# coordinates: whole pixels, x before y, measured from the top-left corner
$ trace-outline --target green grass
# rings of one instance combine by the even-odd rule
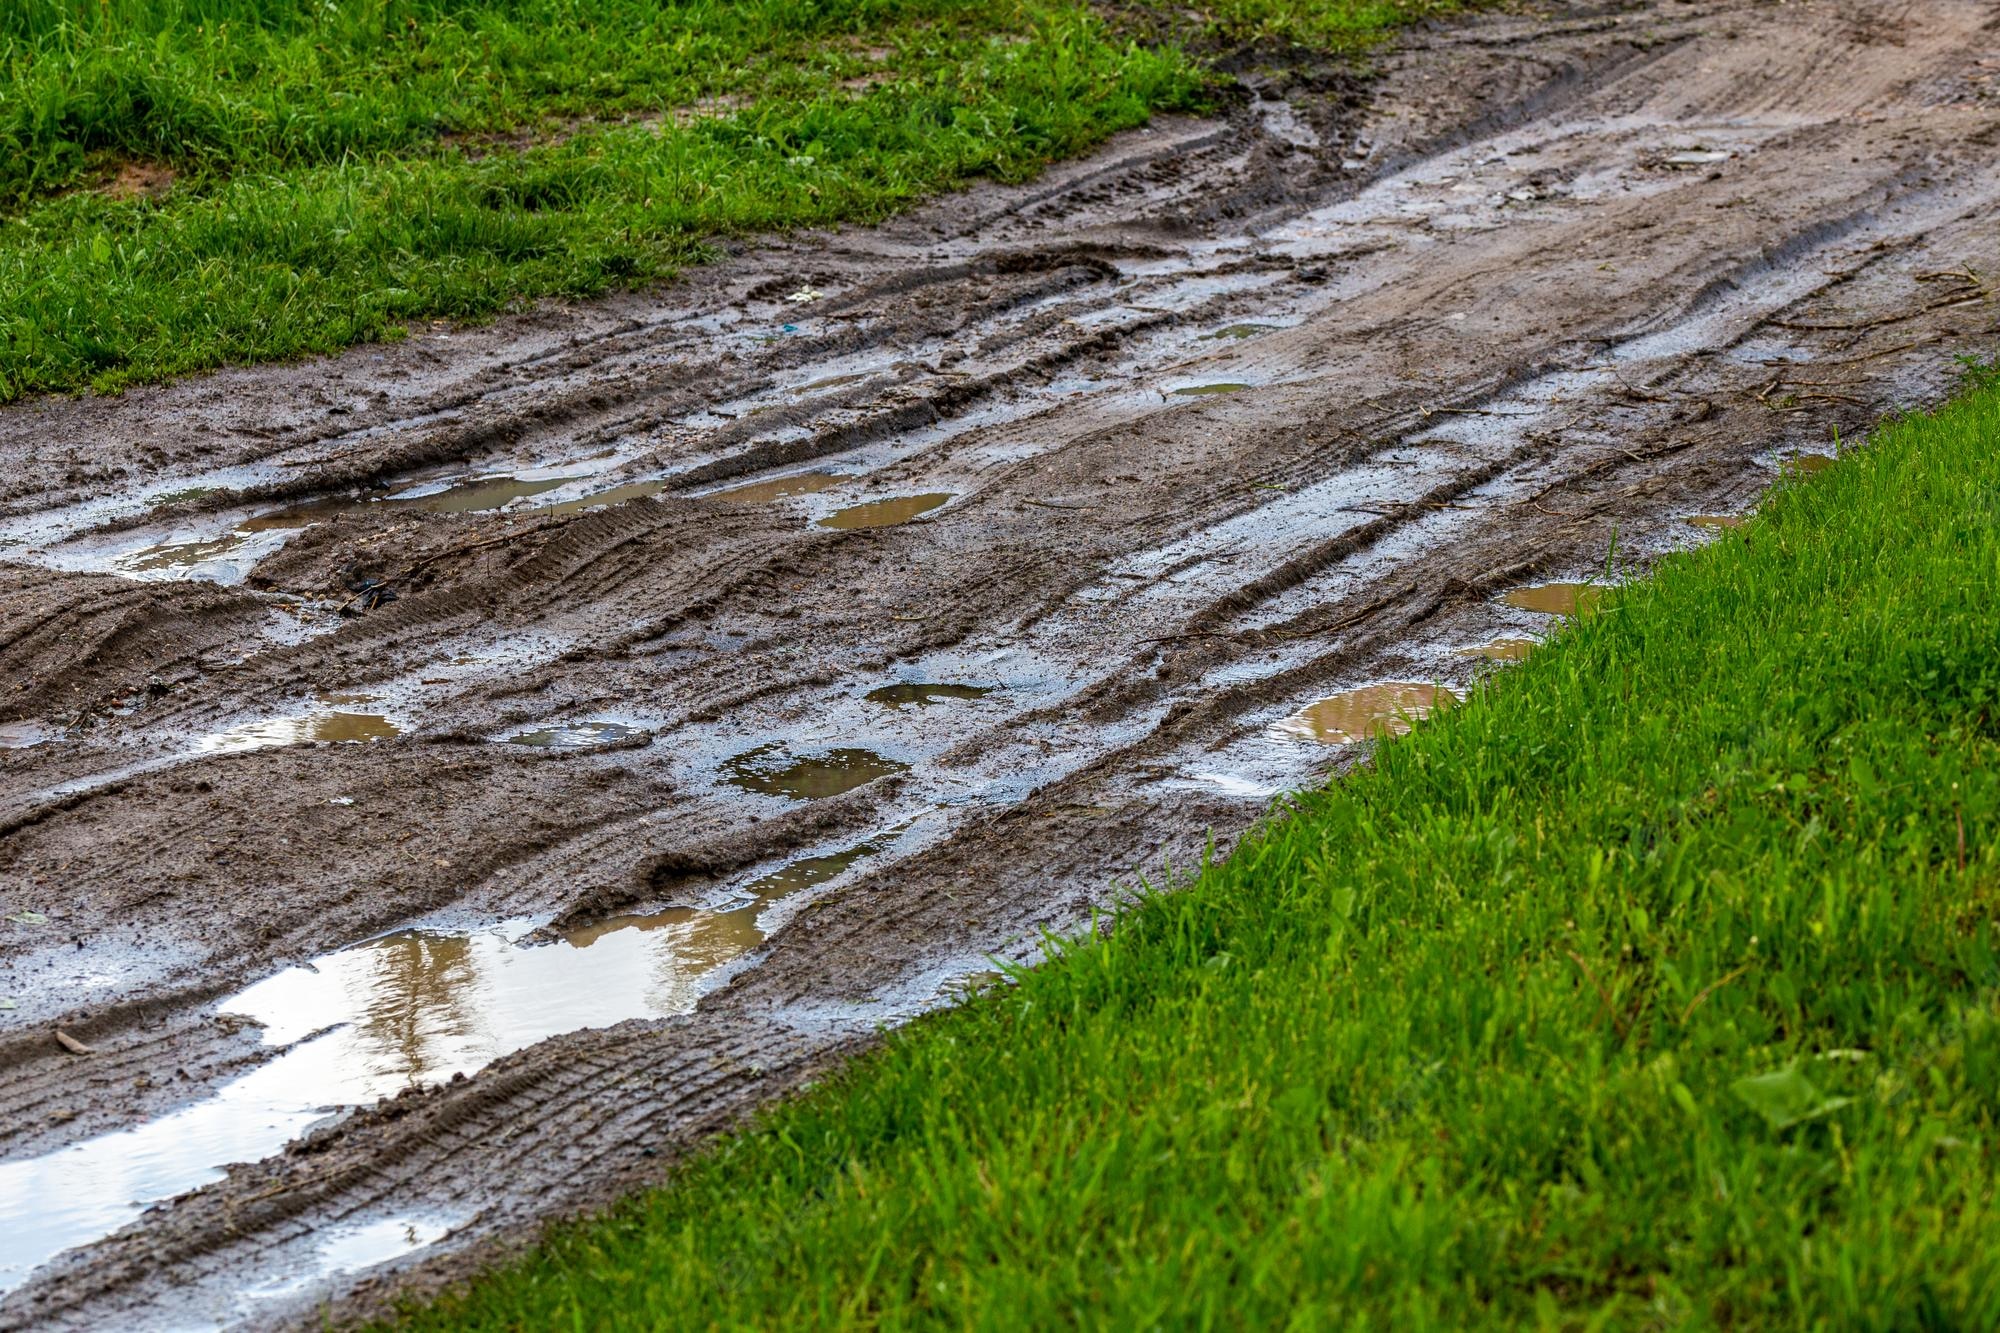
[[[1356,52],[1398,20],[1455,7],[1457,0],[1221,0],[1205,11],[1158,5],[1125,10],[1115,32],[1083,0],[540,0],[13,0],[0,7],[0,403],[35,391],[114,388],[229,363],[293,357],[396,334],[410,319],[483,317],[529,297],[588,294],[662,279],[709,254],[714,238],[843,221],[864,222],[977,176],[1016,180],[1163,110],[1205,106],[1213,81],[1189,50],[1125,33],[1178,29],[1204,44],[1293,41]],[[117,198],[105,188],[129,164],[171,169],[174,181],[162,198]]]
[[[407,1320],[412,1328],[1173,1325],[1422,1328],[1990,1328],[2000,1324],[2000,1216],[1995,1197],[2000,1101],[2000,851],[2000,382],[1932,416],[1893,424],[1843,466],[1775,494],[1748,529],[1664,565],[1455,710],[1379,750],[1372,767],[1297,806],[1182,892],[1146,898],[1101,942],[1070,946],[1002,991],[914,1025],[831,1081],[680,1167],[668,1187],[554,1236],[526,1260]]]

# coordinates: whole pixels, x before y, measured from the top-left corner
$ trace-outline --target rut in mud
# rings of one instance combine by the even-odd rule
[[[1021,189],[980,188],[883,228],[761,246],[662,291],[175,387],[0,412],[0,1029],[0,1327],[289,1320],[328,1298],[347,1311],[454,1273],[537,1223],[656,1177],[672,1156],[1055,928],[1074,928],[1120,877],[1194,863],[1211,833],[1226,844],[1280,792],[1353,760],[1355,738],[1401,725],[1527,649],[1606,564],[1718,538],[1781,472],[1950,387],[1955,353],[1989,353],[2000,314],[2000,31],[1989,3],[1851,1],[1810,7],[1717,2],[1569,8],[1428,33],[1391,56],[1365,110],[1311,92],[1252,99],[1225,122],[1165,122]]]

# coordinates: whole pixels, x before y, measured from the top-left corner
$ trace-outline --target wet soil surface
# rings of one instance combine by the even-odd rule
[[[558,1216],[657,1177],[678,1153],[929,1006],[1142,875],[1156,883],[1242,832],[1282,790],[1317,780],[1528,650],[1604,580],[1609,548],[1637,561],[1729,532],[1765,489],[1892,409],[1935,401],[2000,326],[2000,29],[1987,2],[1835,0],[1813,6],[1704,2],[1557,8],[1416,34],[1364,99],[1307,76],[1261,85],[1224,121],[1159,123],[1020,189],[979,188],[883,227],[758,246],[657,293],[539,312],[296,367],[237,371],[115,399],[36,403],[0,413],[0,1273],[0,1328],[285,1323],[329,1301],[343,1318],[469,1270]]]

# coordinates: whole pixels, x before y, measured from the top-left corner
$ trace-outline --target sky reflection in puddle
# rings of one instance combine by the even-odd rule
[[[0,1292],[64,1250],[100,1237],[135,1219],[146,1205],[220,1178],[222,1164],[266,1158],[331,1112],[475,1072],[494,1060],[561,1033],[686,1012],[693,1007],[707,974],[755,949],[765,938],[758,919],[765,907],[793,892],[833,878],[876,847],[866,843],[830,855],[797,860],[747,886],[739,904],[722,910],[680,908],[597,923],[535,948],[518,945],[528,923],[515,922],[465,934],[407,930],[362,943],[268,977],[218,1005],[219,1012],[251,1018],[263,1027],[265,1045],[289,1048],[201,1101],[134,1127],[97,1136],[35,1158],[0,1164]]]

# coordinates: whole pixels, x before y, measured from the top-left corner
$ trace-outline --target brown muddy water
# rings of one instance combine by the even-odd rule
[[[1686,523],[1697,528],[1708,530],[1732,530],[1740,528],[1747,522],[1747,517],[1739,515],[1695,515],[1685,518]]]
[[[1604,591],[1603,585],[1574,582],[1553,582],[1510,590],[1501,599],[1505,605],[1546,615],[1572,617],[1592,612],[1600,605]]]
[[[836,796],[886,776],[907,771],[910,765],[863,748],[843,747],[797,755],[782,744],[770,744],[734,757],[723,766],[728,783],[747,791],[795,800],[810,800]]]
[[[310,743],[330,743],[351,744],[387,740],[400,734],[400,728],[384,715],[337,710],[253,721],[202,737],[197,748],[201,753],[230,753],[270,747]]]
[[[739,504],[760,504],[794,496],[818,493],[850,480],[851,476],[827,472],[818,472],[783,477],[742,485],[712,493],[710,498]]]
[[[941,507],[953,498],[952,493],[930,493],[858,503],[841,509],[818,521],[821,527],[846,530],[876,528],[901,525]]]
[[[1352,689],[1315,702],[1277,724],[1277,731],[1284,735],[1332,745],[1351,744],[1380,737],[1406,734],[1416,723],[1434,711],[1452,706],[1459,698],[1450,690],[1431,684],[1408,682],[1383,682]]]

